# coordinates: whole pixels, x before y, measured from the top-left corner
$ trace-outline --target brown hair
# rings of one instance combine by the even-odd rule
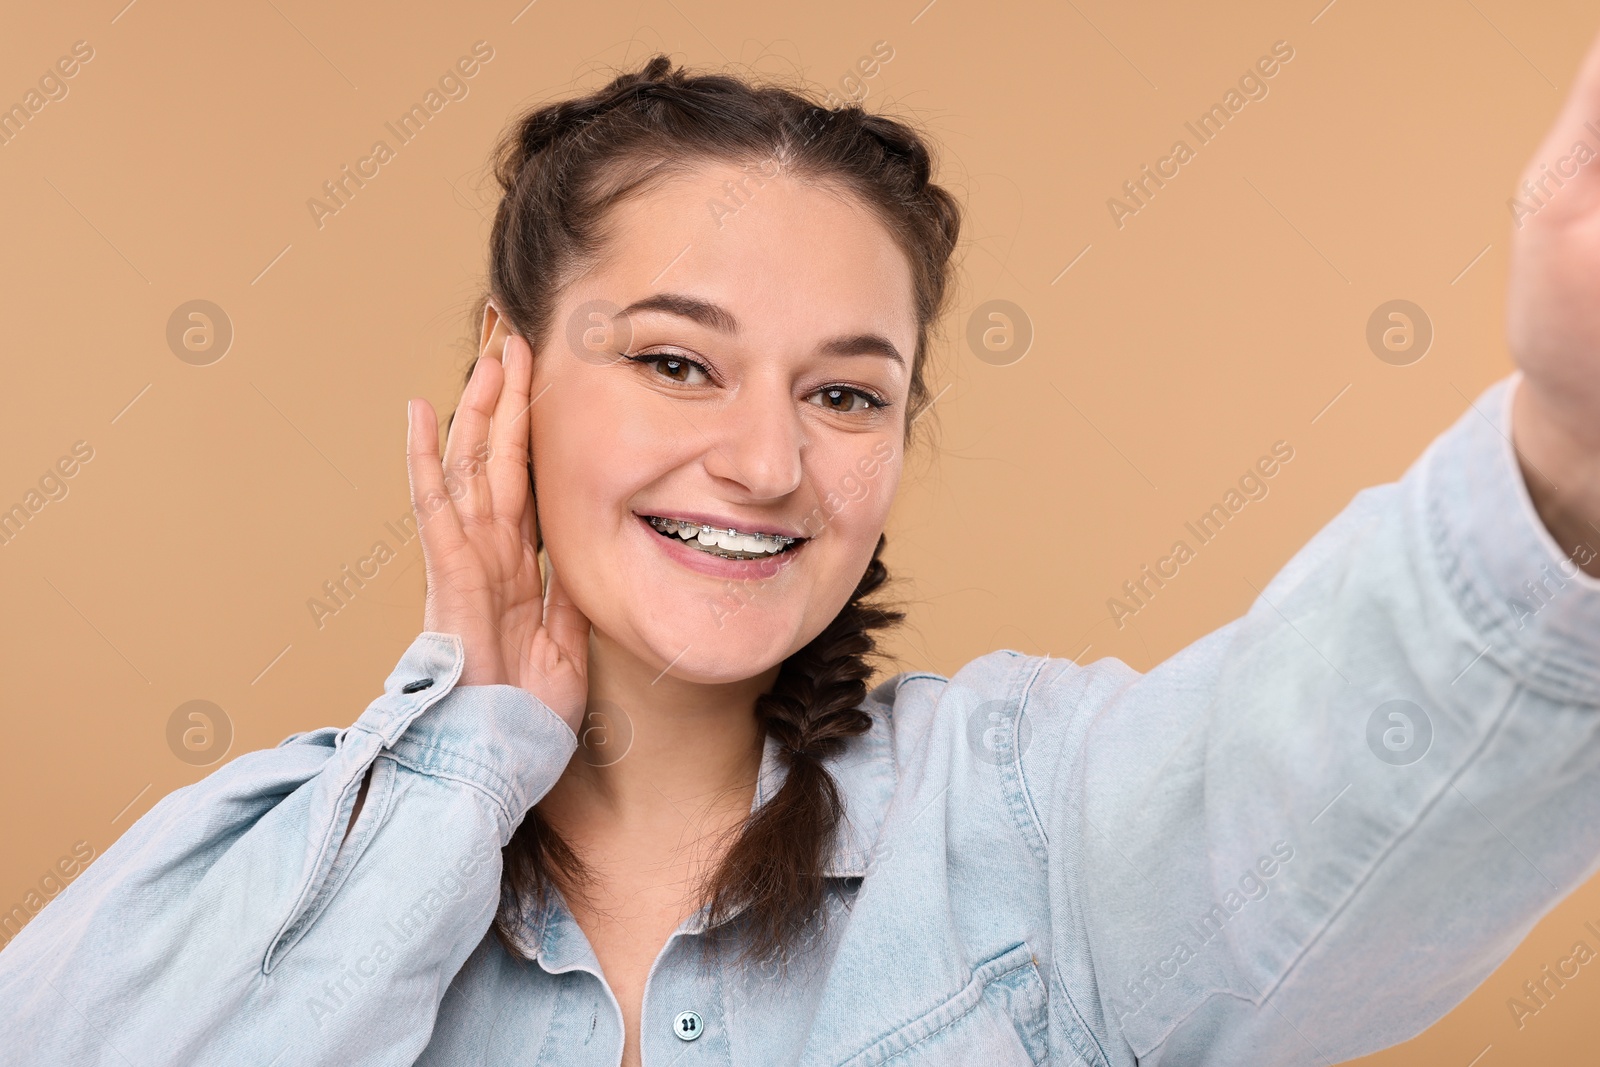
[[[961,220],[958,200],[930,180],[933,162],[926,141],[906,124],[853,107],[825,107],[794,88],[758,85],[729,75],[691,73],[657,54],[638,71],[621,75],[595,93],[533,108],[507,129],[492,158],[502,194],[490,240],[489,288],[475,312],[489,299],[538,354],[549,341],[559,291],[602,254],[609,210],[666,178],[710,161],[735,163],[769,178],[776,171],[838,186],[874,211],[892,233],[912,267],[918,329],[908,400],[908,426],[928,404],[924,371],[930,330],[944,307]],[[872,559],[846,606],[818,636],[783,662],[771,691],[759,698],[753,711],[783,752],[787,771],[782,787],[751,816],[700,890],[711,930],[739,913],[744,958],[783,956],[812,918],[823,915],[825,866],[833,848],[843,810],[837,786],[821,762],[872,725],[863,709],[877,630],[900,622],[901,612],[869,602],[887,579],[881,535]],[[578,888],[587,880],[579,857],[533,808],[503,851],[502,901],[493,927],[503,946],[517,956],[515,932],[530,900],[544,905],[552,884]]]

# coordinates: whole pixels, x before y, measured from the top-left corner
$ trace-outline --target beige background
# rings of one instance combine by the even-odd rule
[[[422,577],[415,541],[319,630],[306,603],[406,513],[403,402],[418,394],[449,411],[464,363],[465,310],[481,278],[491,185],[482,166],[497,131],[520,107],[586,86],[660,48],[690,63],[805,77],[844,96],[854,64],[884,40],[895,54],[864,86],[868,103],[914,117],[944,146],[943,177],[971,206],[962,287],[934,373],[937,426],[891,522],[891,562],[914,617],[895,647],[905,665],[949,670],[996,646],[1151,665],[1245,610],[1257,588],[1361,487],[1395,478],[1481,388],[1510,370],[1501,334],[1511,183],[1553,116],[1600,18],[1577,0],[1192,5],[925,3],[775,5],[708,0],[431,4],[334,10],[302,0],[257,0],[237,5],[112,0],[84,5],[11,5],[0,28],[0,105],[10,106],[81,39],[95,55],[0,153],[4,232],[0,293],[6,340],[0,406],[0,509],[18,502],[80,440],[94,456],[0,553],[6,728],[0,807],[6,814],[0,908],[19,903],[80,840],[98,853],[164,794],[205,774],[168,748],[167,720],[187,700],[212,700],[232,722],[231,754],[272,745],[292,731],[353,720],[421,624]],[[1589,1055],[1600,984],[1588,967],[1519,1032],[1505,1001],[1600,919],[1600,885],[1590,884],[1561,906],[1463,1006],[1421,1038],[1370,1062],[1394,1065],[1555,1062]],[[1278,439],[1294,446],[1295,459],[1121,631],[1105,604]],[[1256,100],[1119,231],[1106,201],[1281,39],[1296,52]],[[495,56],[339,213],[316,226],[306,204],[480,39]],[[1394,297],[1421,304],[1437,329],[1431,352],[1410,367],[1380,363],[1363,340],[1368,314]],[[964,345],[966,316],[988,299],[1013,300],[1033,322],[1033,348],[1010,367],[981,363]],[[220,304],[236,332],[226,357],[206,367],[179,361],[164,336],[173,309],[195,298]]]

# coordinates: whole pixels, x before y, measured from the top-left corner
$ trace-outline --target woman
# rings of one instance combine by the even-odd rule
[[[156,805],[0,954],[9,1055],[29,1064],[1327,1064],[1415,1035],[1478,984],[1541,915],[1593,872],[1600,845],[1599,641],[1600,323],[1592,292],[1600,248],[1600,180],[1581,170],[1517,231],[1510,332],[1522,375],[1493,386],[1396,484],[1365,491],[1280,572],[1250,612],[1142,676],[1114,659],[1087,665],[996,651],[945,678],[907,673],[866,691],[874,633],[899,617],[872,601],[886,574],[877,557],[911,425],[929,401],[922,377],[930,327],[943,307],[959,215],[918,136],[900,123],[724,77],[690,75],[659,57],[594,94],[533,110],[505,138],[478,358],[440,454],[432,407],[412,401],[407,456],[428,574],[424,628],[361,717],[241,757]],[[1566,151],[1600,98],[1599,49],[1543,151]],[[1048,547],[1046,532],[1009,530],[1000,515],[991,529],[951,531],[980,550]]]

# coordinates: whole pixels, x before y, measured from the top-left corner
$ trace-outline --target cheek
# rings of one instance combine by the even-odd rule
[[[563,581],[576,597],[593,590],[598,576],[584,545],[594,543],[603,533],[607,508],[627,489],[621,484],[629,465],[618,460],[616,435],[606,419],[588,416],[589,402],[582,392],[563,382],[554,384],[530,410],[532,420],[530,446],[534,471],[536,516],[540,533],[554,564],[562,571]]]
[[[901,450],[886,436],[869,442],[852,441],[827,455],[816,457],[812,482],[818,503],[807,522],[808,529],[817,532],[817,547],[829,546],[830,570],[837,569],[837,582],[851,589],[871,557],[897,491],[901,469]]]
[[[851,526],[882,526],[897,491],[901,469],[901,451],[890,436],[874,436],[864,443],[852,443],[835,457],[826,477],[833,497],[840,508],[841,518],[853,512]]]
[[[618,626],[638,599],[638,591],[614,563],[637,536],[630,506],[640,491],[694,459],[694,429],[667,405],[642,396],[605,368],[583,365],[554,368],[547,381],[534,381],[534,396],[548,385],[548,389],[530,410],[532,420],[530,445],[535,475],[537,520],[552,561],[573,598],[592,620]]]
[[[531,446],[539,494],[538,504],[541,524],[566,524],[565,516],[583,516],[584,522],[594,522],[607,513],[613,521],[622,518],[631,495],[674,465],[684,462],[692,428],[663,404],[642,403],[602,369],[583,367],[569,373],[552,376],[546,394],[532,408]],[[535,381],[535,393],[543,386]]]

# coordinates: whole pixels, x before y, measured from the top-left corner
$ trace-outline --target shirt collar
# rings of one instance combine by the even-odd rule
[[[862,878],[871,871],[877,840],[897,782],[892,730],[892,704],[894,683],[894,679],[870,694],[860,707],[872,716],[871,729],[848,739],[839,751],[822,762],[835,781],[844,810],[831,853],[823,871],[824,878]],[[552,887],[543,905],[529,903],[515,939],[522,950],[552,972],[598,965],[558,890]],[[779,744],[769,733],[765,739],[751,811],[755,812],[775,795],[787,777],[787,767]],[[679,933],[698,934],[705,930],[706,911],[704,907],[681,923]]]

